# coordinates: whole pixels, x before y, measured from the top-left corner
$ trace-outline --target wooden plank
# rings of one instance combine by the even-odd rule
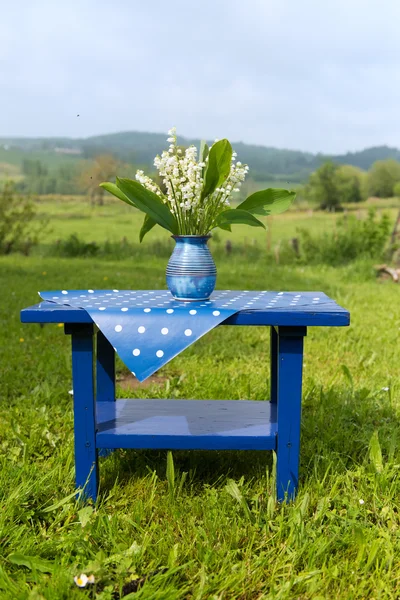
[[[240,311],[222,323],[222,325],[261,326],[346,326],[350,325],[350,316],[349,312],[336,305],[336,309],[322,309],[322,307],[317,308],[313,306],[307,307],[290,307],[290,309],[269,309],[265,311],[255,310],[251,312],[245,311]]]
[[[60,305],[48,302],[42,302],[40,303],[21,310],[21,322],[26,323],[93,323],[92,319],[84,309],[79,309],[64,305]]]
[[[96,365],[96,397],[97,401],[106,401],[115,402],[115,352],[111,344],[102,333],[101,331],[98,331],[96,336],[97,340]]]
[[[276,404],[277,400],[277,388],[278,366],[278,336],[277,332],[273,326],[270,329],[270,401]]]
[[[276,438],[277,430],[275,406],[266,401],[251,401],[161,400],[129,400],[118,400],[114,403],[104,402],[97,405],[98,430],[96,438],[97,448],[144,448],[229,450],[267,450],[276,449]]]
[[[277,451],[277,499],[281,501],[286,499],[290,500],[294,499],[298,486],[298,480],[300,445],[301,407],[302,393],[302,373],[304,328],[299,328],[297,337],[292,329],[278,328],[278,376],[277,399],[278,428]]]
[[[76,486],[83,490],[83,496],[91,498],[95,501],[97,496],[98,482],[98,466],[95,434],[96,428],[94,379],[93,374],[93,362],[94,358],[93,345],[93,328],[86,325],[80,326],[70,326],[70,331],[72,338],[72,362],[73,380],[74,422],[75,461],[76,473]]]
[[[113,347],[101,331],[98,331],[96,337],[96,398],[97,402],[115,402],[115,352]],[[107,457],[113,450],[103,448],[99,450],[99,457]]]
[[[220,325],[259,326],[347,326],[350,322],[349,312],[332,301],[318,305],[298,306],[291,306],[287,308],[269,308],[265,310],[243,310],[230,317]],[[21,311],[21,322],[26,323],[92,323],[92,319],[85,310],[47,302],[42,302]]]

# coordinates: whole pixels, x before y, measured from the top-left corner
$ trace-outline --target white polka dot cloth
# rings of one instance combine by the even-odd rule
[[[209,301],[191,302],[174,301],[169,291],[91,290],[64,290],[49,292],[39,292],[40,297],[46,301],[85,309],[97,326],[115,349],[121,359],[141,382],[210,330],[237,312],[243,310],[293,310],[297,307],[322,304],[329,299],[321,293],[254,291],[215,291]]]

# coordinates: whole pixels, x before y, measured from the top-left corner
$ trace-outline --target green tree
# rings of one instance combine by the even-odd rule
[[[343,203],[356,203],[362,201],[365,194],[365,181],[367,174],[359,168],[348,165],[341,165],[336,172],[337,180],[337,185],[340,197],[340,201]]]
[[[30,198],[26,196],[20,197],[16,195],[13,182],[6,182],[0,191],[0,254],[8,254],[14,251],[20,251],[27,255],[32,247],[38,243],[39,237],[45,230],[47,223],[45,220],[37,218],[37,210],[35,205]]]
[[[48,174],[48,170],[46,166],[40,160],[36,159],[24,159],[22,162],[22,171],[25,176],[35,178],[46,176]]]
[[[400,198],[400,182],[396,182],[393,188],[393,193],[395,197]]]
[[[79,193],[79,189],[77,181],[77,166],[73,163],[66,163],[50,170],[38,160],[24,159],[22,166],[24,175],[24,179],[17,184],[17,190],[23,193],[44,194],[51,194],[55,193],[66,194],[72,194]]]
[[[120,162],[111,155],[109,154],[98,155],[90,164],[86,163],[80,174],[78,180],[78,184],[89,196],[91,204],[104,205],[104,198],[103,198],[105,190],[98,185],[101,183],[115,178],[117,172],[120,168]]]
[[[392,159],[375,162],[372,166],[368,176],[368,190],[370,195],[382,198],[388,198],[394,196],[394,185],[398,182],[400,182],[400,162]]]
[[[322,209],[334,210],[340,207],[340,188],[338,174],[339,166],[331,161],[328,161],[323,164],[310,176],[309,181],[306,187],[306,197],[311,201],[317,204]]]

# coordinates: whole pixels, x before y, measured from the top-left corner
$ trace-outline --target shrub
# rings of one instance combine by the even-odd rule
[[[78,238],[77,234],[71,234],[66,240],[58,240],[52,250],[52,254],[65,257],[92,257],[98,255],[100,248],[96,242],[86,242]]]
[[[101,258],[124,259],[131,257],[155,256],[168,258],[171,254],[173,245],[170,240],[164,241],[157,240],[146,247],[142,246],[138,243],[131,243],[125,238],[118,241],[112,241],[106,240],[102,243],[98,243],[93,241],[89,242],[83,240],[76,234],[72,234],[64,240],[59,240],[54,244],[50,246],[49,254],[64,257],[96,257]]]
[[[382,258],[385,248],[388,242],[391,223],[389,217],[385,214],[378,218],[375,210],[371,208],[366,219],[361,220],[352,215],[346,215],[338,219],[335,230],[331,233],[326,233],[315,236],[306,230],[299,230],[300,236],[300,252],[302,261],[308,263],[323,263],[335,266],[347,263],[358,258],[368,258],[376,260]]]
[[[394,196],[394,187],[396,183],[400,181],[400,162],[392,159],[382,161],[378,161],[373,164],[368,175],[369,191],[370,195],[382,198],[388,198]]]
[[[366,188],[367,178],[367,173],[356,167],[349,165],[341,165],[337,171],[337,185],[341,203],[357,203],[362,201],[364,196],[367,196]]]
[[[321,209],[336,210],[340,207],[341,198],[338,183],[338,172],[339,166],[335,164],[331,161],[327,161],[318,168],[315,172],[310,175],[309,181],[306,187],[306,194],[308,199],[312,202],[318,204]]]
[[[381,259],[389,238],[391,223],[387,214],[377,218],[376,212],[371,208],[367,217],[362,220],[346,215],[337,220],[335,229],[329,233],[314,235],[307,230],[298,230],[299,237],[277,244],[272,249],[267,249],[264,244],[252,239],[243,242],[233,243],[229,240],[223,244],[219,238],[214,239],[214,233],[210,245],[213,257],[217,262],[229,260],[233,265],[237,258],[245,258],[249,263],[263,261],[267,264],[275,263],[282,264],[326,264],[335,266],[347,263],[359,258]],[[144,246],[137,243],[131,243],[125,238],[118,241],[86,242],[74,234],[51,245],[48,250],[52,256],[92,258],[119,260],[131,258],[139,261],[151,257],[164,258],[166,264],[173,250],[173,242],[169,239],[155,241]]]
[[[6,182],[3,187],[0,193],[0,254],[9,254],[14,251],[19,251],[28,255],[32,247],[38,243],[39,239],[39,235],[45,231],[47,222],[45,219],[36,219],[37,213],[36,206],[29,197],[16,195],[13,182]]]
[[[393,189],[393,193],[395,197],[400,198],[400,182],[398,182],[394,185]]]
[[[340,211],[342,203],[357,203],[367,196],[366,189],[367,174],[360,169],[349,165],[339,165],[331,161],[327,161],[320,166],[315,172],[310,175],[309,180],[304,189],[304,194],[307,200],[318,205],[322,209],[333,211]]]
[[[138,243],[131,243],[126,238],[116,241],[106,240],[100,243],[94,242],[87,242],[79,238],[77,234],[73,234],[64,240],[60,240],[50,245],[47,251],[51,256],[70,257],[96,257],[102,259],[122,260],[128,258],[135,258],[139,260],[145,257],[159,257],[168,261],[173,250],[174,244],[171,239],[161,240],[156,240],[144,246]],[[254,239],[244,243],[232,243],[229,239],[226,244],[222,244],[219,236],[213,233],[212,240],[210,246],[214,258],[224,259],[229,254],[233,260],[236,256],[244,256],[251,260],[273,259],[271,253],[266,252],[265,248]]]

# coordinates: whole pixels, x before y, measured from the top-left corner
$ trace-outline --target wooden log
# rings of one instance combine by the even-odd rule
[[[374,267],[378,274],[382,274],[384,273],[389,275],[393,280],[393,281],[397,283],[399,281],[400,269],[398,270],[395,269],[384,264],[385,265],[377,265]]]

